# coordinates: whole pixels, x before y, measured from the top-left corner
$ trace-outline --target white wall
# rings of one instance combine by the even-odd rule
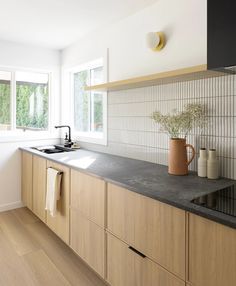
[[[62,53],[62,64],[64,68],[77,65],[100,57],[104,55],[106,48],[109,48],[109,77],[110,81],[148,74],[206,63],[207,41],[207,31],[206,0],[158,0],[154,5],[150,6],[139,12],[101,31],[97,31],[64,50]],[[152,31],[164,31],[167,38],[167,43],[165,49],[159,53],[147,49],[145,43],[145,34]]]
[[[5,66],[19,67],[35,69],[52,70],[57,71],[60,64],[60,52],[56,50],[41,48],[40,47],[27,45],[4,41],[0,41],[0,67]]]
[[[1,211],[21,206],[21,180],[20,176],[21,172],[21,164],[19,147],[24,146],[33,146],[54,143],[58,143],[57,137],[59,137],[57,133],[50,134],[45,137],[35,135],[34,138],[27,131],[22,133],[22,135],[12,136],[3,136],[0,131],[0,211]],[[7,42],[0,41],[0,69],[5,67],[10,68],[19,68],[52,72],[52,87],[51,85],[52,97],[53,123],[58,123],[60,119],[60,53],[59,51],[25,45],[23,45]]]

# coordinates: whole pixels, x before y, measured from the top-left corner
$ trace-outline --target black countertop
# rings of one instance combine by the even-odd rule
[[[26,151],[44,158],[67,166],[100,178],[125,188],[129,190],[140,194],[176,207],[196,214],[236,229],[236,217],[228,215],[191,203],[194,198],[216,191],[229,186],[236,182],[232,180],[223,178],[216,180],[210,180],[198,177],[195,172],[190,172],[188,176],[177,176],[169,175],[166,166],[155,164],[149,162],[131,159],[113,155],[91,151],[83,149],[71,152],[52,154],[48,155],[30,148],[21,148],[21,150]]]

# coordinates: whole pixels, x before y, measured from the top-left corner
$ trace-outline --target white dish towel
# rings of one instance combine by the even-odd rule
[[[47,170],[47,185],[46,200],[46,204],[45,209],[49,211],[50,214],[53,218],[56,214],[57,206],[57,201],[60,199],[61,185],[62,172],[59,171],[53,168],[49,167]]]

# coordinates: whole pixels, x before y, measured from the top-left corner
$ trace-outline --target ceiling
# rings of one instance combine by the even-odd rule
[[[157,1],[158,0],[0,0],[0,40],[4,40],[22,43],[42,46],[55,49],[62,49],[71,44],[88,33],[101,28],[128,16],[136,12]]]

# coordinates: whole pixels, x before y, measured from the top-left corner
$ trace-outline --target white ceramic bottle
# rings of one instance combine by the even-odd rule
[[[218,179],[219,177],[219,162],[216,156],[216,150],[214,149],[210,149],[209,152],[207,163],[207,177],[210,179]]]
[[[199,154],[200,152],[200,155],[198,159],[198,176],[201,177],[207,177],[207,150],[205,148],[201,148]]]

